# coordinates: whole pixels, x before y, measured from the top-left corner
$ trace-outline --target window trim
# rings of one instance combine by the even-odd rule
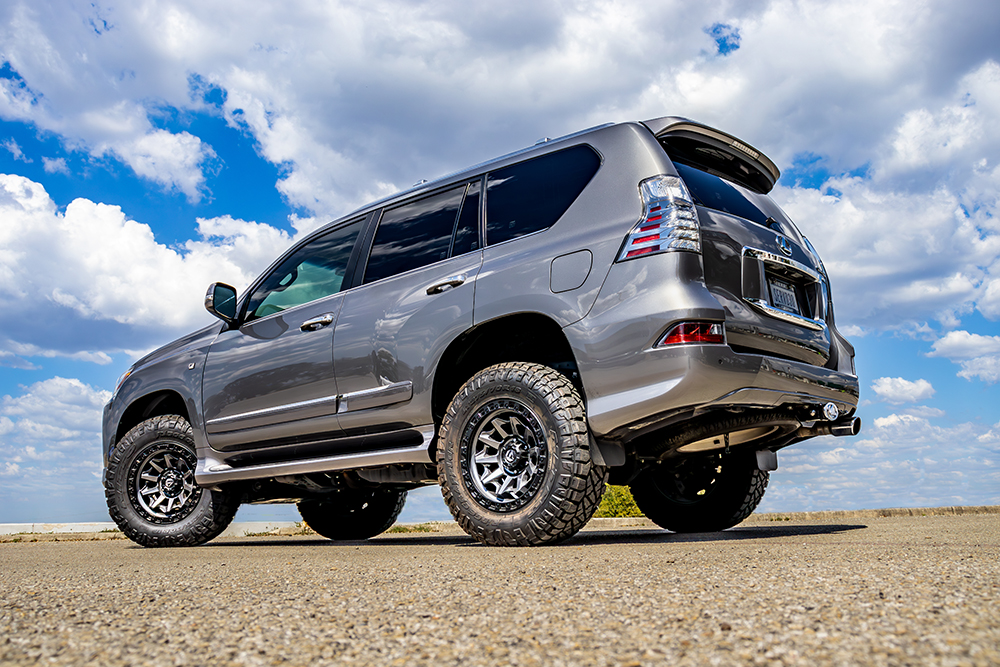
[[[238,306],[238,316],[229,329],[238,329],[250,322],[246,321],[247,311],[251,298],[257,289],[285,260],[304,246],[325,235],[356,223],[361,223],[361,228],[353,246],[347,265],[343,282],[340,291],[325,297],[294,306],[272,314],[252,320],[252,322],[259,322],[275,316],[292,311],[304,305],[348,291],[353,284],[353,274],[357,266],[360,242],[365,232],[370,213],[346,220],[341,223],[321,227],[312,232],[305,238],[294,244],[269,265],[244,291]]]
[[[366,283],[364,279],[370,261],[375,235],[385,213],[462,187],[462,181],[454,182],[427,192],[422,192],[417,196],[411,196],[395,202],[390,206],[379,207],[371,212],[364,235],[364,241],[358,254],[364,257],[363,262],[359,260],[351,287],[358,287],[380,283],[451,259],[457,228],[469,189],[470,184],[479,181],[481,189],[478,215],[479,239],[479,248],[469,252],[481,252],[484,244],[483,238],[484,234],[483,225],[485,197],[483,195],[485,173],[475,177],[464,180],[465,191],[462,196],[462,203],[457,212],[453,223],[448,254],[446,258]]]

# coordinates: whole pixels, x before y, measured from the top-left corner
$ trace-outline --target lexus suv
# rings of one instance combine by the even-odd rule
[[[123,375],[103,415],[104,482],[110,514],[128,537],[145,546],[195,545],[224,531],[241,503],[296,503],[304,521],[319,534],[334,540],[366,539],[387,530],[400,514],[408,490],[436,483],[456,521],[475,539],[490,545],[540,545],[573,536],[595,513],[606,483],[627,485],[645,516],[671,531],[718,531],[743,521],[761,501],[780,449],[819,435],[855,435],[860,428],[853,346],[836,329],[828,274],[812,245],[768,195],[780,172],[762,152],[731,135],[683,118],[604,125],[535,145],[376,201],[317,230],[283,254],[241,295],[223,282],[210,285],[204,305],[217,321],[144,357]]]

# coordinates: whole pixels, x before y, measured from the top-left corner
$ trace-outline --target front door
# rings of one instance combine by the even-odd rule
[[[333,334],[343,301],[342,289],[349,260],[362,225],[359,220],[318,236],[289,253],[256,287],[244,307],[239,327],[223,332],[211,346],[205,366],[203,391],[207,441],[218,451],[236,451],[292,442],[306,438],[336,437],[341,431],[337,417],[338,389],[333,367]]]

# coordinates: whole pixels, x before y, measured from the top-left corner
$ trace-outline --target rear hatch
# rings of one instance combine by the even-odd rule
[[[701,230],[706,286],[725,308],[727,341],[735,351],[787,358],[819,366],[831,364],[831,335],[827,322],[829,315],[828,290],[819,258],[789,218],[767,195],[780,174],[768,157],[734,137],[690,121],[670,118],[646,122],[663,146],[696,203]]]

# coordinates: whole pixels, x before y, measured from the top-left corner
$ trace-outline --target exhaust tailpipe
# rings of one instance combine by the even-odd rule
[[[832,422],[819,423],[810,428],[801,427],[795,434],[800,437],[811,437],[825,435],[831,435],[839,437],[857,435],[861,429],[861,420],[858,416],[853,418],[840,420]]]

